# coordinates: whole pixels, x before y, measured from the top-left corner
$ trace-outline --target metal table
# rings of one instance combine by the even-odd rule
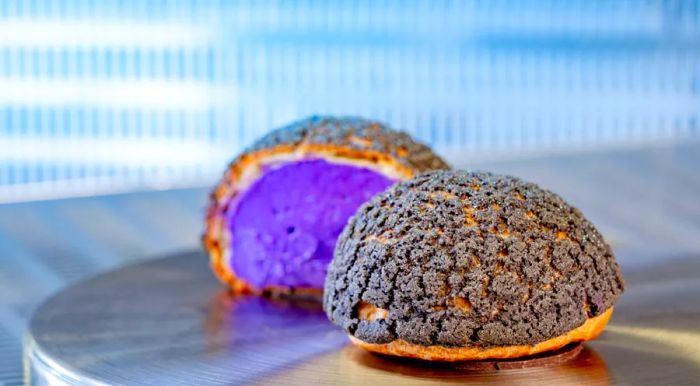
[[[207,188],[129,194],[5,205],[0,205],[0,385],[17,385],[23,382],[21,352],[22,336],[27,331],[26,323],[35,307],[48,296],[80,280],[131,263],[141,261],[144,256],[164,256],[198,248]],[[626,277],[630,280],[641,271],[652,277],[662,268],[680,267],[679,271],[654,284],[644,284],[643,275],[638,278],[641,291],[635,307],[642,306],[645,296],[665,304],[669,301],[662,297],[656,299],[657,285],[668,286],[666,296],[689,290],[700,275],[690,268],[700,254],[700,206],[696,203],[700,192],[700,143],[639,149],[624,149],[498,162],[452,162],[455,166],[479,168],[517,175],[540,184],[558,193],[580,209],[594,222],[613,245]],[[681,341],[697,335],[697,327],[669,324],[667,329]],[[204,260],[194,259],[213,288],[219,288],[214,280],[207,275]],[[625,317],[625,310],[618,310],[613,320],[613,327]],[[631,289],[622,297],[622,302],[631,302],[635,297]],[[651,329],[654,325],[631,319],[633,325]],[[689,260],[688,268],[675,262]],[[675,315],[665,317],[673,323]],[[605,357],[607,363],[616,360]],[[682,274],[685,279],[674,277]]]
[[[599,340],[587,344],[579,355],[564,364],[523,369],[476,371],[448,365],[431,365],[376,356],[349,345],[344,333],[331,325],[317,303],[270,300],[247,296],[233,297],[216,284],[206,266],[206,257],[198,253],[189,253],[138,264],[99,276],[63,291],[39,308],[31,321],[27,342],[27,353],[31,382],[37,384],[99,384],[207,385],[230,384],[298,385],[317,384],[425,384],[437,381],[493,383],[548,384],[694,384],[700,379],[700,280],[700,258],[666,260],[660,265],[629,273],[627,291],[618,304],[611,324]]]

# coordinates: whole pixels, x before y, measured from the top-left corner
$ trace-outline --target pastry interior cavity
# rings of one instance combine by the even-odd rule
[[[323,287],[327,266],[332,258],[336,240],[349,218],[359,206],[375,194],[393,184],[395,180],[368,168],[352,165],[332,163],[321,159],[308,159],[267,167],[261,174],[239,197],[227,214],[231,235],[231,267],[236,276],[258,288],[270,286],[286,286],[316,288]]]

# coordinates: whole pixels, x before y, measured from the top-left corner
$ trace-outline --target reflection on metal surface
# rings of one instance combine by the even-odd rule
[[[294,369],[270,378],[262,380],[259,384],[281,384],[288,382],[301,384],[311,379],[322,384],[343,383],[373,385],[371,384],[404,383],[419,384],[475,382],[481,384],[494,384],[506,382],[519,385],[540,384],[544,382],[551,384],[576,385],[584,384],[607,385],[610,380],[610,375],[603,359],[592,348],[584,347],[575,358],[556,365],[525,369],[495,370],[485,371],[453,364],[438,365],[378,356],[352,346],[346,346],[343,350],[306,362]]]
[[[610,380],[610,375],[602,358],[592,349],[585,347],[573,359],[554,365],[526,369],[494,370],[475,369],[474,364],[435,364],[378,356],[352,346],[347,346],[341,350],[304,363],[289,371],[261,380],[259,384],[283,384],[288,382],[301,384],[309,380],[323,384],[343,383],[372,385],[373,384],[402,383],[421,384],[475,382],[481,384],[494,384],[506,382],[519,385],[540,384],[544,381],[550,384],[577,385],[584,384],[607,385]]]
[[[212,354],[225,349],[231,344],[240,345],[245,342],[257,343],[273,340],[278,337],[282,343],[286,339],[324,329],[328,329],[328,323],[320,302],[306,299],[268,299],[251,296],[232,296],[227,289],[222,288],[214,296],[207,311],[207,316],[204,321],[204,334],[207,344],[207,351]]]
[[[658,350],[659,346],[665,347],[670,354],[677,356],[679,360],[694,362],[700,369],[700,332],[677,331],[659,328],[650,328],[619,326],[610,326],[609,330],[615,333],[629,337],[631,339],[646,341],[650,348]]]
[[[460,382],[538,384],[546,383],[603,385],[612,383],[635,384],[689,384],[699,380],[698,352],[700,332],[697,323],[700,282],[683,278],[697,277],[700,272],[700,258],[666,260],[663,266],[629,272],[628,289],[619,302],[610,326],[598,340],[586,344],[574,358],[531,368],[496,370],[485,364],[434,364],[376,356],[349,345],[346,336],[327,321],[317,302],[269,300],[252,297],[232,297],[224,292],[208,271],[204,255],[191,253],[139,264],[103,275],[65,290],[41,306],[32,319],[26,347],[27,376],[33,384],[228,384],[232,383],[277,384],[339,383],[352,384],[420,384],[440,382]]]

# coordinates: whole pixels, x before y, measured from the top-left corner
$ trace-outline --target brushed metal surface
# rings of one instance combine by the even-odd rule
[[[460,382],[538,384],[698,384],[700,376],[700,258],[692,257],[659,260],[659,264],[625,271],[628,287],[617,305],[610,326],[598,340],[586,344],[577,357],[563,364],[541,367],[483,372],[457,366],[442,366],[390,359],[369,354],[350,345],[344,334],[329,323],[318,305],[312,302],[286,302],[247,297],[230,297],[208,271],[205,257],[197,251],[141,263],[108,273],[70,287],[47,301],[34,313],[26,339],[26,380],[33,384],[128,384],[132,385],[285,384],[416,384]]]

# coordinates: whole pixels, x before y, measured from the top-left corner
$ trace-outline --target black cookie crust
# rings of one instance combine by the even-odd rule
[[[332,145],[364,151],[375,151],[391,155],[397,162],[417,172],[440,169],[448,169],[449,165],[432,151],[429,147],[415,141],[406,133],[391,129],[379,122],[355,117],[335,117],[313,116],[275,130],[262,137],[243,153],[249,153],[282,145],[294,145],[309,144]]]
[[[398,184],[364,204],[351,219],[339,238],[325,284],[324,309],[331,320],[357,338],[369,343],[386,343],[400,338],[412,344],[452,346],[500,346],[538,343],[564,334],[610,308],[623,290],[623,279],[611,249],[597,230],[580,212],[553,193],[514,177],[467,171],[433,171]],[[371,321],[358,319],[358,305],[367,303],[389,311],[387,318]]]

